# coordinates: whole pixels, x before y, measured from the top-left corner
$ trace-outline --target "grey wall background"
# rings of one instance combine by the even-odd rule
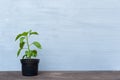
[[[33,31],[37,31],[41,34],[38,37],[34,36],[36,40],[40,41],[43,46],[43,48],[39,53],[38,59],[39,57],[41,60],[39,69],[44,71],[45,70],[120,70],[120,1],[118,0],[0,0],[0,71],[19,70],[21,66],[19,60],[22,57],[16,58],[16,54],[18,47],[18,42],[14,41],[16,35],[24,31],[29,31],[27,30],[32,29]]]

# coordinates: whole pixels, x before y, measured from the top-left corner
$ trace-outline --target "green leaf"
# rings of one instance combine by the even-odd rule
[[[25,38],[26,37],[21,37],[20,39],[20,43],[23,43]]]
[[[29,52],[27,51],[25,51],[26,56]]]
[[[23,35],[20,34],[19,33],[15,39],[15,41],[21,37]]]
[[[20,47],[22,50],[25,44],[25,42],[21,42],[23,43],[20,43]]]
[[[17,53],[17,58],[19,56],[22,49],[19,49]]]
[[[27,36],[28,34],[28,32],[24,32],[20,35],[23,36]]]
[[[15,42],[17,40],[22,36],[27,36],[28,34],[28,32],[23,32],[22,34],[18,34],[16,38],[15,37]]]
[[[27,58],[31,58],[32,55],[31,52],[27,51],[25,51],[25,53],[27,57]]]
[[[37,51],[36,50],[32,50],[31,52],[33,57],[36,57],[37,55]]]
[[[42,49],[42,47],[40,43],[36,41],[35,40],[32,44],[37,47],[37,48]]]
[[[38,35],[38,33],[36,32],[30,32],[30,35]]]

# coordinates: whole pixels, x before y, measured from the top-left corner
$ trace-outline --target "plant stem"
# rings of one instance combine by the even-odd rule
[[[28,36],[26,36],[26,40],[28,49],[29,55],[30,53],[30,48],[29,43]],[[32,58],[30,56],[27,58]]]

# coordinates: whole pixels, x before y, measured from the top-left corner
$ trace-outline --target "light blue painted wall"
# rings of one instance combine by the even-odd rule
[[[11,71],[16,70],[20,70],[21,65],[19,61],[20,57],[18,58],[17,59],[16,54],[18,47],[18,43],[14,41],[15,37],[17,34],[30,29],[33,29],[33,31],[37,31],[41,34],[37,37],[34,38],[39,41],[40,41],[43,46],[43,48],[39,53],[41,54],[37,57],[41,59],[39,69],[44,71],[45,70],[100,70],[120,70],[120,0],[0,0],[0,71],[5,71],[9,70]]]

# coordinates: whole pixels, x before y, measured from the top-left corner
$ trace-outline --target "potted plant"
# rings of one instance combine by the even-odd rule
[[[37,50],[36,49],[32,49],[33,47],[31,46],[34,46],[39,49],[43,49],[42,48],[41,44],[37,41],[35,41],[31,43],[30,44],[29,38],[33,35],[38,35],[38,33],[36,32],[32,32],[34,31],[30,30],[26,32],[24,32],[22,33],[17,35],[15,39],[16,40],[14,41],[19,40],[19,50],[18,48],[17,56],[19,56],[21,52],[21,51],[25,51],[24,52],[22,59],[20,59],[20,61],[22,65],[22,75],[27,76],[36,76],[38,73],[38,69],[39,59],[36,59],[37,55]]]

